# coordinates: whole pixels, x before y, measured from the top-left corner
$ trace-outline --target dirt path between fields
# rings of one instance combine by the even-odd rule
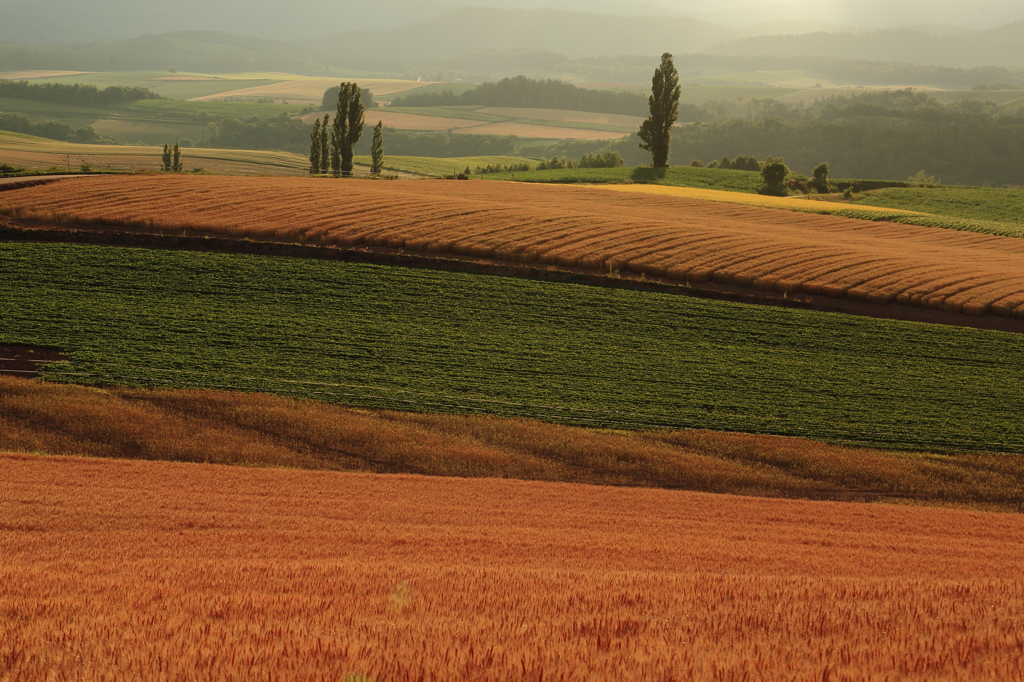
[[[77,174],[75,175],[24,176],[0,177],[0,192],[4,191],[20,189],[47,184],[61,180],[66,180],[74,178],[93,177],[97,177],[88,175]]]
[[[66,355],[55,349],[44,348],[16,345],[6,345],[0,344],[0,375],[4,375],[23,378],[33,378],[38,376],[38,369],[43,365],[60,361],[65,361],[69,359]]]
[[[978,317],[938,310],[891,304],[882,305],[801,293],[793,296],[710,282],[690,285],[665,278],[651,278],[624,272],[609,275],[583,269],[533,263],[529,265],[450,254],[435,256],[382,247],[363,246],[351,248],[329,247],[225,237],[190,231],[174,236],[162,234],[158,228],[151,231],[99,225],[62,226],[26,222],[0,216],[0,241],[16,242],[63,243],[304,258],[313,258],[443,270],[669,293],[697,298],[897,320],[947,325],[1024,334],[1024,320],[990,315]]]

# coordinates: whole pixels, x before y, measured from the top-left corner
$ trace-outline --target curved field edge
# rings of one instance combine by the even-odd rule
[[[0,211],[18,220],[90,225],[94,229],[206,234],[240,240],[287,242],[346,248],[365,247],[424,253],[451,253],[461,257],[607,273],[623,272],[681,282],[706,283],[781,294],[840,299],[876,306],[890,305],[978,317],[1024,318],[1023,241],[1008,238],[819,215],[802,215],[756,206],[743,206],[663,194],[669,188],[648,188],[647,195],[603,189],[493,183],[336,181],[327,179],[263,179],[121,176],[63,181],[47,187],[16,190],[0,194]]]
[[[684,430],[613,431],[573,427],[521,419],[353,409],[314,401],[222,391],[180,390],[98,389],[0,376],[0,451],[55,455],[195,462],[248,466],[481,478],[502,478],[602,485],[666,488],[767,497],[951,505],[1011,512],[1024,512],[1024,457],[1012,455],[945,455],[844,447],[794,438]]]
[[[974,219],[928,213],[918,210],[904,209],[860,203],[853,205],[823,201],[808,200],[800,196],[782,198],[737,192],[709,189],[639,184],[630,185],[597,184],[584,186],[614,191],[678,197],[787,210],[815,215],[826,215],[873,222],[885,222],[924,227],[929,227],[1024,239],[1024,225],[1007,222]]]

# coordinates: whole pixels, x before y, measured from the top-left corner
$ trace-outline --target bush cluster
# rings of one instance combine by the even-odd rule
[[[531,167],[528,163],[525,162],[516,164],[490,164],[486,166],[477,166],[475,170],[475,174],[488,174],[531,171]]]

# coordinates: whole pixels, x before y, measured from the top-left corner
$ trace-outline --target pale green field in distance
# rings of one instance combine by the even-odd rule
[[[496,123],[511,122],[573,129],[598,130],[613,132],[634,132],[638,127],[598,123],[569,121],[557,117],[564,112],[557,110],[524,109],[525,116],[515,116],[516,107],[503,108],[504,115],[479,111],[489,107],[476,105],[474,106],[446,107],[387,107],[384,111],[398,113]],[[372,118],[373,112],[368,110],[366,118],[369,123]],[[544,117],[545,110],[551,112],[551,118]]]
[[[0,113],[24,116],[35,122],[56,121],[78,128],[91,124],[99,134],[117,138],[128,144],[141,142],[150,146],[185,139],[198,140],[210,116],[217,119],[228,118],[271,117],[285,113],[295,115],[303,110],[303,106],[246,102],[192,102],[174,99],[164,100],[145,100],[104,107],[86,107],[16,99],[0,98]]]
[[[444,175],[462,172],[468,166],[473,172],[478,166],[483,167],[490,165],[505,165],[527,163],[534,165],[540,160],[509,156],[486,156],[441,158],[395,156],[385,156],[384,169],[395,171],[425,175]],[[356,156],[355,160],[357,164],[369,166],[371,162],[370,156]]]
[[[735,100],[740,98],[745,99],[776,99],[799,91],[795,89],[774,87],[767,86],[763,87],[745,86],[741,85],[733,86],[691,86],[683,85],[681,89],[680,103],[687,104],[699,105],[709,101]]]
[[[81,164],[90,164],[97,170],[129,171],[156,171],[160,168],[162,147],[129,145],[92,145],[53,140],[0,131],[0,163],[35,171],[57,168],[63,169],[70,165],[71,170],[78,169]],[[186,148],[181,150],[185,171],[201,168],[211,173],[231,175],[306,175],[308,170],[308,157],[287,152]]]
[[[24,116],[35,121],[57,121],[78,127],[91,124],[102,116],[113,112],[113,109],[101,109],[95,108],[18,99],[0,98],[0,114],[15,114]]]
[[[592,184],[633,182],[685,187],[702,188],[755,194],[761,181],[760,174],[753,172],[680,166],[666,169],[657,169],[642,166],[635,168],[626,167],[597,169],[568,169],[477,175],[472,177],[487,180],[511,180],[527,182],[566,184]]]
[[[943,187],[939,188],[892,188],[870,193],[855,204],[915,211],[966,219],[1024,224],[1024,188],[1011,189],[966,187]]]

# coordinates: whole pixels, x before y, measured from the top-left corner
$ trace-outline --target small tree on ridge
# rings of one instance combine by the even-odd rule
[[[817,191],[822,194],[826,194],[830,192],[829,178],[830,166],[827,162],[823,162],[815,167],[813,170],[814,182]]]
[[[384,157],[383,132],[383,126],[382,122],[378,122],[373,131],[373,140],[371,152],[371,173],[374,175],[380,175],[383,169]]]
[[[780,158],[769,156],[762,165],[761,172],[763,183],[758,193],[765,195],[786,196],[788,193],[785,186],[785,181],[788,176],[790,171],[784,160]]]
[[[310,166],[310,174],[313,175],[320,173],[321,163],[321,123],[318,117],[314,123],[313,130],[310,137],[311,143],[309,156]]]

